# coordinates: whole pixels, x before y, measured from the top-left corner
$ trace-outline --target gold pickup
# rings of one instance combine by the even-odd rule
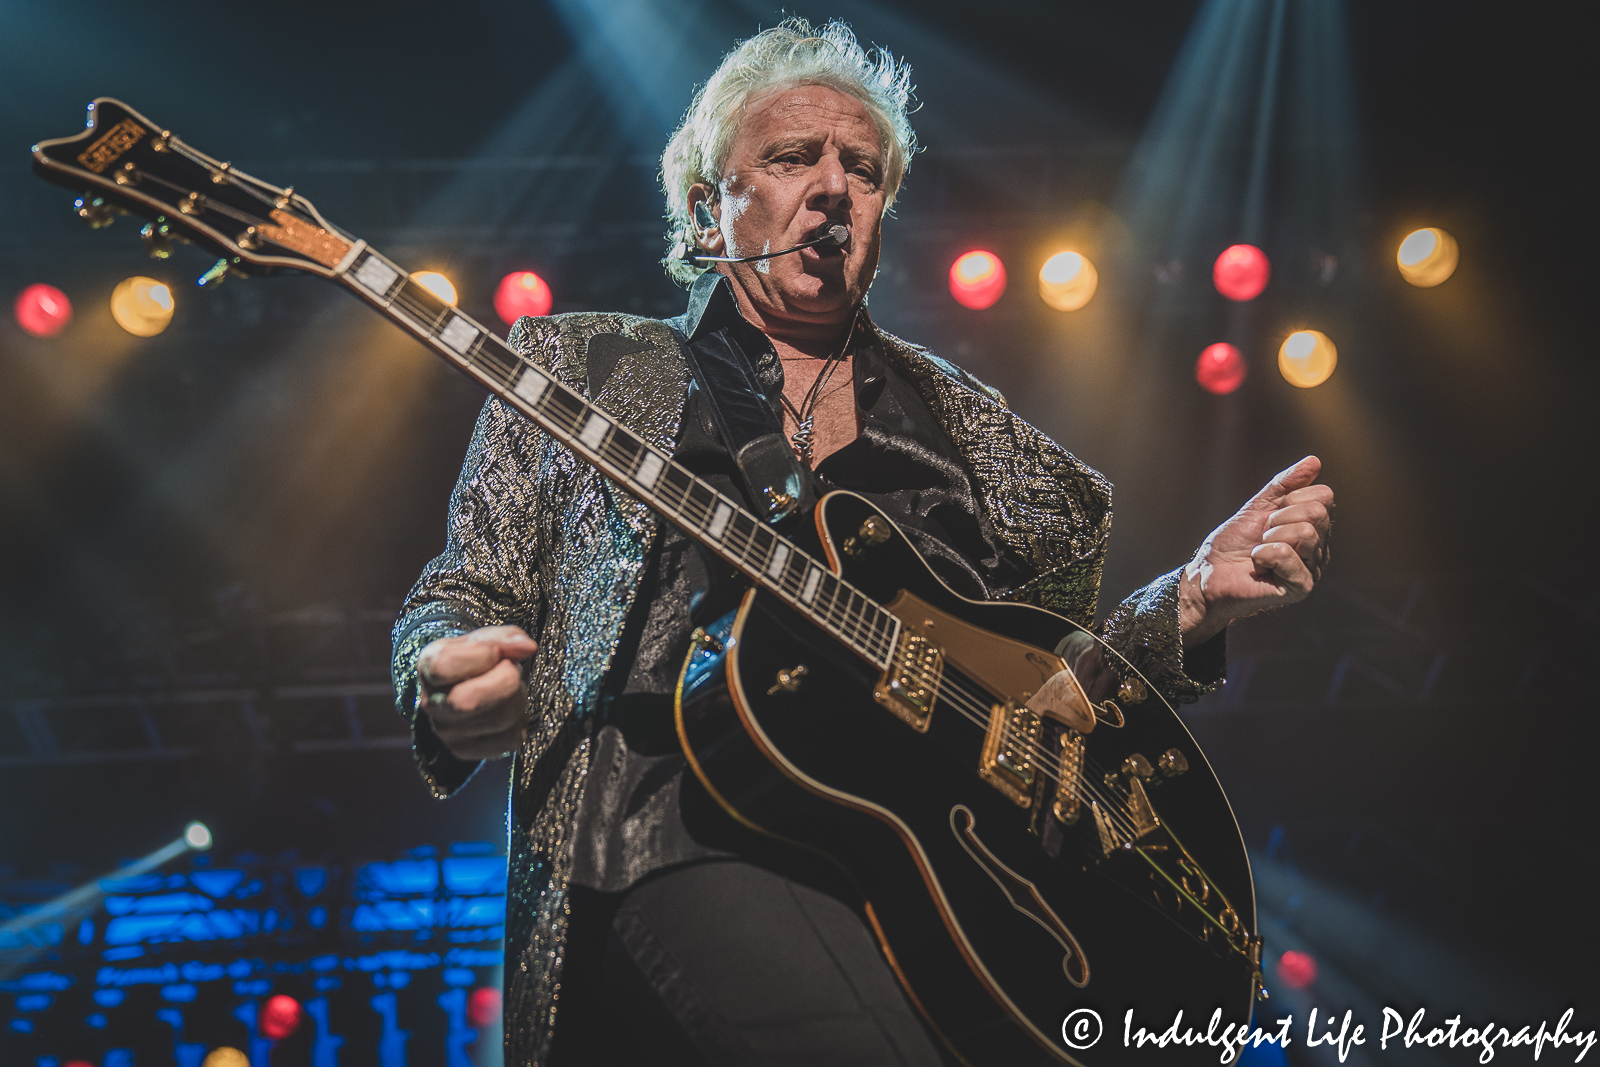
[[[920,733],[928,730],[942,672],[943,658],[942,650],[927,637],[910,626],[904,626],[899,644],[889,666],[872,691],[875,700]]]

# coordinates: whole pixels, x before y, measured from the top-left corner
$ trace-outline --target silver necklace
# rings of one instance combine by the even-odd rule
[[[836,354],[830,357],[826,365],[818,374],[798,410],[785,393],[780,395],[781,402],[795,420],[798,429],[791,435],[791,441],[799,458],[809,467],[812,460],[815,440],[814,423],[817,406],[822,396],[822,390],[844,358],[853,337],[855,317],[852,321],[844,343]]]

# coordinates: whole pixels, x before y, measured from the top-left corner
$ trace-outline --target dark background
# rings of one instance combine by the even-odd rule
[[[1141,242],[1123,239],[1124,172],[1201,5],[1145,2],[799,4],[800,14],[843,17],[914,65],[922,143],[891,222],[871,307],[880,324],[965,365],[1117,484],[1117,522],[1102,607],[1187,558],[1202,536],[1276,471],[1315,451],[1339,497],[1332,570],[1312,601],[1235,627],[1230,689],[1197,705],[1190,721],[1232,795],[1261,877],[1264,926],[1279,948],[1304,943],[1359,996],[1432,1004],[1470,972],[1487,1000],[1515,988],[1531,1019],[1593,1009],[1592,830],[1586,821],[1593,624],[1594,344],[1578,293],[1594,273],[1585,35],[1574,20],[1503,6],[1356,2],[1344,6],[1356,134],[1336,276],[1318,279],[1267,201],[1274,283],[1244,316],[1211,290],[1206,249],[1164,284]],[[536,269],[553,285],[556,309],[676,314],[682,298],[654,264],[663,250],[655,167],[663,137],[726,45],[779,15],[753,4],[629,5],[658,19],[632,22],[585,3],[211,6],[71,2],[0,7],[2,209],[0,293],[45,280],[74,299],[73,325],[48,341],[0,325],[0,866],[70,884],[167,841],[189,817],[211,820],[223,850],[393,853],[417,843],[503,833],[504,773],[492,767],[448,806],[425,797],[384,696],[386,623],[420,566],[442,546],[444,506],[482,394],[332,288],[302,277],[192,288],[207,259],[193,249],[161,264],[143,257],[131,219],[92,234],[70,218],[71,195],[27,174],[28,145],[76,131],[87,99],[115,95],[209,153],[309,195],[329,217],[405,263],[450,274],[468,311],[490,323],[492,287],[508,269]],[[111,285],[134,272],[172,282],[179,306],[170,330],[148,341],[121,334],[105,306]],[[1067,242],[1091,252],[1103,278],[1094,304],[1063,317],[1033,296],[1037,264]],[[1407,287],[1392,265],[1398,239],[1420,225],[1443,226],[1461,242],[1461,268],[1437,290]],[[1012,284],[996,308],[970,313],[950,301],[943,278],[954,255],[981,244],[1006,260]],[[259,689],[290,683],[344,686],[326,697],[161,705],[143,719],[85,696]],[[1300,392],[1276,374],[1278,340],[1304,324],[1334,336],[1341,363],[1326,386]],[[1213,398],[1193,383],[1195,354],[1224,335],[1244,347],[1251,374],[1238,394]],[[1384,961],[1404,937],[1416,938],[1414,966]],[[33,714],[53,729],[54,747],[29,732]]]

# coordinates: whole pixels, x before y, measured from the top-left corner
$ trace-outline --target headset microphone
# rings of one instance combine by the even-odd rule
[[[715,262],[742,263],[768,259],[819,246],[843,247],[850,239],[851,234],[847,226],[841,223],[832,223],[823,231],[822,235],[808,242],[775,252],[739,257],[726,257],[695,254],[687,258],[703,262]],[[697,218],[704,205],[697,203]],[[702,225],[707,225],[704,219],[701,220]]]

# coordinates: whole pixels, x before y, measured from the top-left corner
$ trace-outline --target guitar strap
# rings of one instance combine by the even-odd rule
[[[809,509],[815,503],[815,490],[808,471],[800,464],[782,430],[782,426],[745,353],[720,330],[690,341],[679,333],[690,372],[704,394],[720,436],[732,454],[744,480],[747,498],[760,510],[767,521],[773,524]]]

